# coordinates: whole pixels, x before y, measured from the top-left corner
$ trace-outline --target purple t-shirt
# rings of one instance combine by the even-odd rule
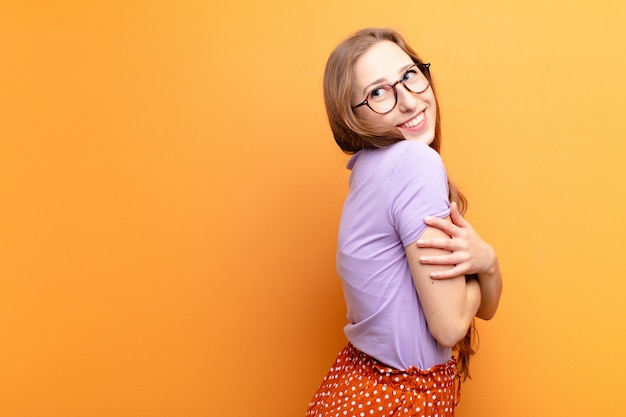
[[[404,247],[415,242],[425,230],[424,216],[444,217],[449,214],[447,174],[438,153],[424,143],[404,140],[385,148],[360,151],[349,160],[348,167],[351,171],[350,189],[343,208],[338,237],[337,268],[342,281],[349,323],[344,330],[349,341],[357,348],[387,365],[397,369],[407,369],[413,365],[423,370],[451,359],[451,350],[440,345],[431,335],[413,282]]]

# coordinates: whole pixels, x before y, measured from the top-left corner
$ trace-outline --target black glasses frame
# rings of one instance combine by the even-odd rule
[[[396,87],[400,82],[404,86],[407,91],[414,94],[419,94],[427,90],[430,85],[431,81],[430,74],[430,63],[415,63],[415,65],[422,73],[428,81],[428,83],[424,89],[418,92],[416,92],[407,87],[404,80],[401,79],[392,84],[388,85],[388,87],[391,87],[394,92],[394,96],[395,102],[392,108],[385,112],[378,112],[371,107],[367,99],[367,98],[362,102],[352,107],[353,111],[354,110],[359,107],[366,105],[371,110],[376,113],[382,115],[387,114],[395,108],[397,104],[397,92]]]

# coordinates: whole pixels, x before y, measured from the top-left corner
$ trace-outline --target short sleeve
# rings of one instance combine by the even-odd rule
[[[393,225],[405,247],[415,242],[422,235],[426,228],[423,217],[434,216],[442,218],[448,216],[450,212],[447,175],[439,154],[427,145],[419,142],[404,141],[402,148],[391,174],[387,198],[390,221]]]

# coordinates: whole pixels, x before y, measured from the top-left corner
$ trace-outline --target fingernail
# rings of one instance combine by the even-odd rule
[[[425,256],[421,256],[420,258],[419,256],[419,260],[422,262],[426,262],[430,259],[429,258]]]
[[[430,274],[431,278],[436,278],[440,275],[438,273],[434,272]]]
[[[420,241],[419,239],[416,243],[419,245],[421,245],[425,244],[425,241],[420,239]]]
[[[433,219],[433,217],[431,216],[427,216],[426,218],[425,216],[425,221],[432,221]]]

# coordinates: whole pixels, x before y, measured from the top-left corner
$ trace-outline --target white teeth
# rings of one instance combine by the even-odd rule
[[[419,114],[413,119],[409,121],[402,125],[402,127],[408,128],[412,128],[416,126],[422,122],[424,118],[424,112],[422,112]]]

